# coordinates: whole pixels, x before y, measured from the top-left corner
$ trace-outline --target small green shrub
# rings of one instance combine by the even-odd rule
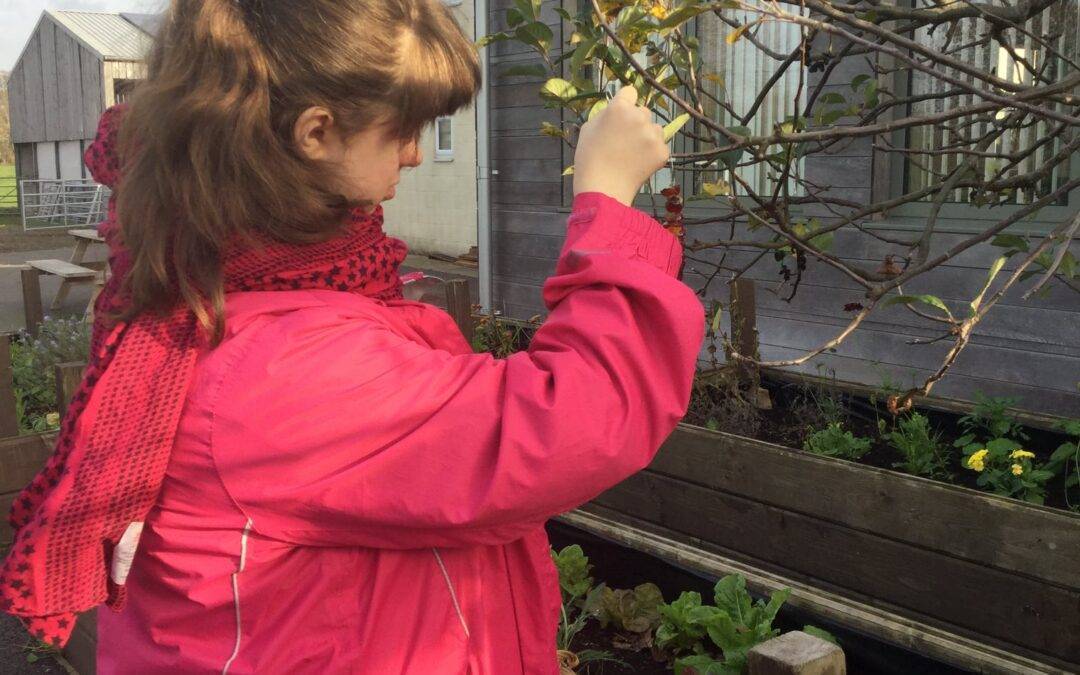
[[[804,443],[803,449],[814,454],[851,460],[859,459],[871,449],[871,439],[855,436],[849,431],[845,431],[839,422],[833,422],[823,429],[813,432]]]
[[[1018,498],[1031,503],[1042,504],[1045,499],[1045,483],[1053,477],[1055,473],[1042,467],[1036,468],[1033,461],[1035,457],[1034,453],[1024,450],[1019,442],[1006,438],[996,438],[985,444],[971,443],[963,448],[963,466],[978,473],[977,485],[999,495]]]
[[[902,468],[905,472],[926,477],[948,477],[947,467],[949,456],[949,449],[940,441],[940,435],[930,429],[929,418],[916,412],[908,416],[900,418],[894,429],[882,435],[902,457],[902,461],[894,464],[894,467]],[[878,423],[884,428],[884,419]]]
[[[1007,411],[1019,401],[1014,398],[993,398],[977,392],[975,396],[976,401],[970,413],[960,418],[958,422],[965,433],[954,445],[961,448],[980,438],[987,440],[997,438],[1008,438],[1018,441],[1026,441],[1028,437],[1019,421]]]
[[[54,366],[66,362],[86,362],[89,356],[90,326],[79,318],[47,318],[40,326],[37,338],[23,331],[11,342],[11,355],[16,405],[22,432],[42,432],[57,428],[59,424],[58,405],[56,400]]]

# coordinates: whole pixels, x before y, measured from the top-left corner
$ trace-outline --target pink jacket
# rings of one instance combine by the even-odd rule
[[[682,256],[675,238],[649,217],[596,192],[576,197],[561,258],[542,292],[550,314],[528,351],[503,360],[472,353],[448,315],[432,306],[406,301],[383,303],[349,293],[317,291],[235,293],[227,297],[227,337],[219,347],[200,355],[157,506],[149,514],[127,585],[130,599],[122,612],[99,610],[98,666],[101,673],[189,673],[554,674],[559,591],[542,524],[645,467],[685,411],[704,326],[703,309],[692,291],[674,278]],[[92,425],[100,402],[92,397],[79,425]]]

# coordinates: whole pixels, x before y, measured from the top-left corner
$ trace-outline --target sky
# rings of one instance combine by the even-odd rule
[[[144,12],[157,12],[168,3],[164,0],[0,0],[0,71],[9,71],[14,65],[21,51],[44,9],[55,9],[79,11]]]

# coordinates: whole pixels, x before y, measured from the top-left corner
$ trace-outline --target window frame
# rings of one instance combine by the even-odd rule
[[[442,116],[435,119],[434,126],[434,147],[433,160],[437,162],[451,162],[454,158],[453,129],[453,116]],[[449,147],[445,149],[440,148],[443,134],[440,128],[440,122],[446,120],[449,130],[447,136],[449,143]]]
[[[977,206],[969,203],[945,202],[939,211],[936,231],[948,233],[969,234],[983,230],[990,222],[997,222],[1023,209],[1026,205]],[[882,151],[876,148],[872,150],[873,174],[870,199],[874,202],[901,196],[906,188],[907,161],[904,155]],[[1005,232],[1037,236],[1046,235],[1064,220],[1073,216],[1080,205],[1080,188],[1074,188],[1067,196],[1065,205],[1053,205],[1044,207],[1034,214],[1009,226]],[[867,225],[899,230],[922,231],[933,207],[929,202],[901,204]],[[914,74],[911,70],[900,70],[886,76],[879,76],[879,88],[894,91],[899,99],[909,95]],[[898,129],[889,134],[889,142],[894,147],[907,149],[910,129]],[[1073,153],[1068,164],[1070,176],[1080,176],[1080,153]],[[895,58],[879,54],[879,58],[884,60],[883,68],[890,71],[895,65]],[[893,109],[887,119],[895,119],[909,114],[909,107],[901,111]]]

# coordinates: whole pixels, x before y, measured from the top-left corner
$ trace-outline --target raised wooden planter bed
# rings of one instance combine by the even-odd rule
[[[651,466],[587,504],[571,522],[691,566],[759,570],[758,580],[766,586],[787,583],[796,589],[791,602],[813,597],[810,610],[858,624],[859,629],[954,664],[987,672],[1077,672],[1080,668],[1080,515],[1038,506],[886,470],[818,456],[732,434],[681,424],[661,449]]]

